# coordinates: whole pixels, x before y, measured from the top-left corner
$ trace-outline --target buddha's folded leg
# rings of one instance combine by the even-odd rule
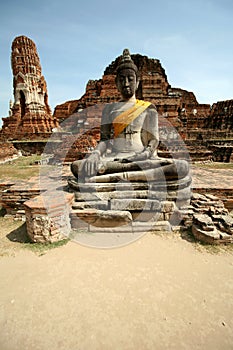
[[[184,178],[189,172],[189,164],[188,162],[184,160],[180,160],[174,159],[172,163],[161,168],[159,169],[163,169],[163,171],[164,175],[167,180],[176,180]]]
[[[85,162],[85,160],[76,160],[78,161],[74,161],[71,165],[71,170],[74,176],[75,176],[78,180],[81,174],[81,172],[83,168],[83,166]]]
[[[156,181],[177,180],[183,178],[188,174],[189,170],[189,165],[186,161],[180,160],[174,160],[173,163],[155,168],[138,171],[127,171],[96,176],[89,178],[88,182],[95,182],[99,183],[112,182],[124,181],[139,182]]]
[[[122,172],[135,171],[143,171],[147,169],[158,168],[162,166],[171,164],[174,161],[171,159],[167,159],[163,158],[165,159],[148,159],[143,161],[131,162],[110,161],[102,161],[98,171],[98,175],[114,173]]]

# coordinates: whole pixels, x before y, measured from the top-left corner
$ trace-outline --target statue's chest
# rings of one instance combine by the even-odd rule
[[[135,150],[141,150],[142,146],[141,137],[141,131],[145,120],[146,114],[147,113],[143,112],[133,120],[130,121],[128,125],[125,126],[125,127],[114,141],[115,148],[120,149],[124,151]],[[116,118],[119,114],[119,111],[118,110],[116,114]]]
[[[134,119],[133,120],[129,120],[129,124],[126,126],[124,131],[129,134],[131,133],[140,132],[145,120],[146,114],[146,112],[144,111],[138,116]],[[114,124],[115,118],[117,117],[125,111],[123,108],[118,108],[120,109],[115,109],[111,112],[110,117],[110,123],[113,124]],[[125,122],[128,119],[124,119],[124,124]]]

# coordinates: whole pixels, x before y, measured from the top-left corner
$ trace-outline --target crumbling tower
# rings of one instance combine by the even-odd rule
[[[15,139],[15,140],[45,138],[49,137],[52,131],[52,129],[58,126],[58,122],[52,115],[51,110],[48,104],[48,95],[46,82],[42,74],[40,62],[35,43],[30,39],[25,36],[20,36],[15,38],[12,44],[11,62],[13,74],[13,83],[14,101],[10,109],[8,118],[3,118],[3,126],[1,134],[1,138],[10,140]]]

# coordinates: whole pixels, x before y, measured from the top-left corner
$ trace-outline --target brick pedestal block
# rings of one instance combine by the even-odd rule
[[[65,238],[69,235],[71,229],[70,222],[70,217],[69,219],[71,204],[75,195],[68,193],[57,193],[55,198],[54,193],[50,194],[48,191],[46,194],[40,195],[24,203],[25,208],[27,231],[30,238],[33,242],[46,243],[46,242],[50,243],[54,242],[59,241]]]

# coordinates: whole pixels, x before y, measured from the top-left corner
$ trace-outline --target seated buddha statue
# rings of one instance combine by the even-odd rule
[[[189,164],[184,160],[178,160],[158,157],[157,153],[157,149],[159,141],[158,122],[158,114],[154,105],[149,102],[136,99],[136,93],[139,83],[138,69],[131,57],[129,51],[125,48],[116,72],[116,85],[121,95],[121,101],[107,104],[103,110],[102,117],[100,135],[100,141],[97,146],[86,159],[76,161],[72,163],[71,168],[73,174],[80,182],[91,183],[101,183],[125,181],[136,182],[150,182],[176,180],[184,178],[189,173]]]

